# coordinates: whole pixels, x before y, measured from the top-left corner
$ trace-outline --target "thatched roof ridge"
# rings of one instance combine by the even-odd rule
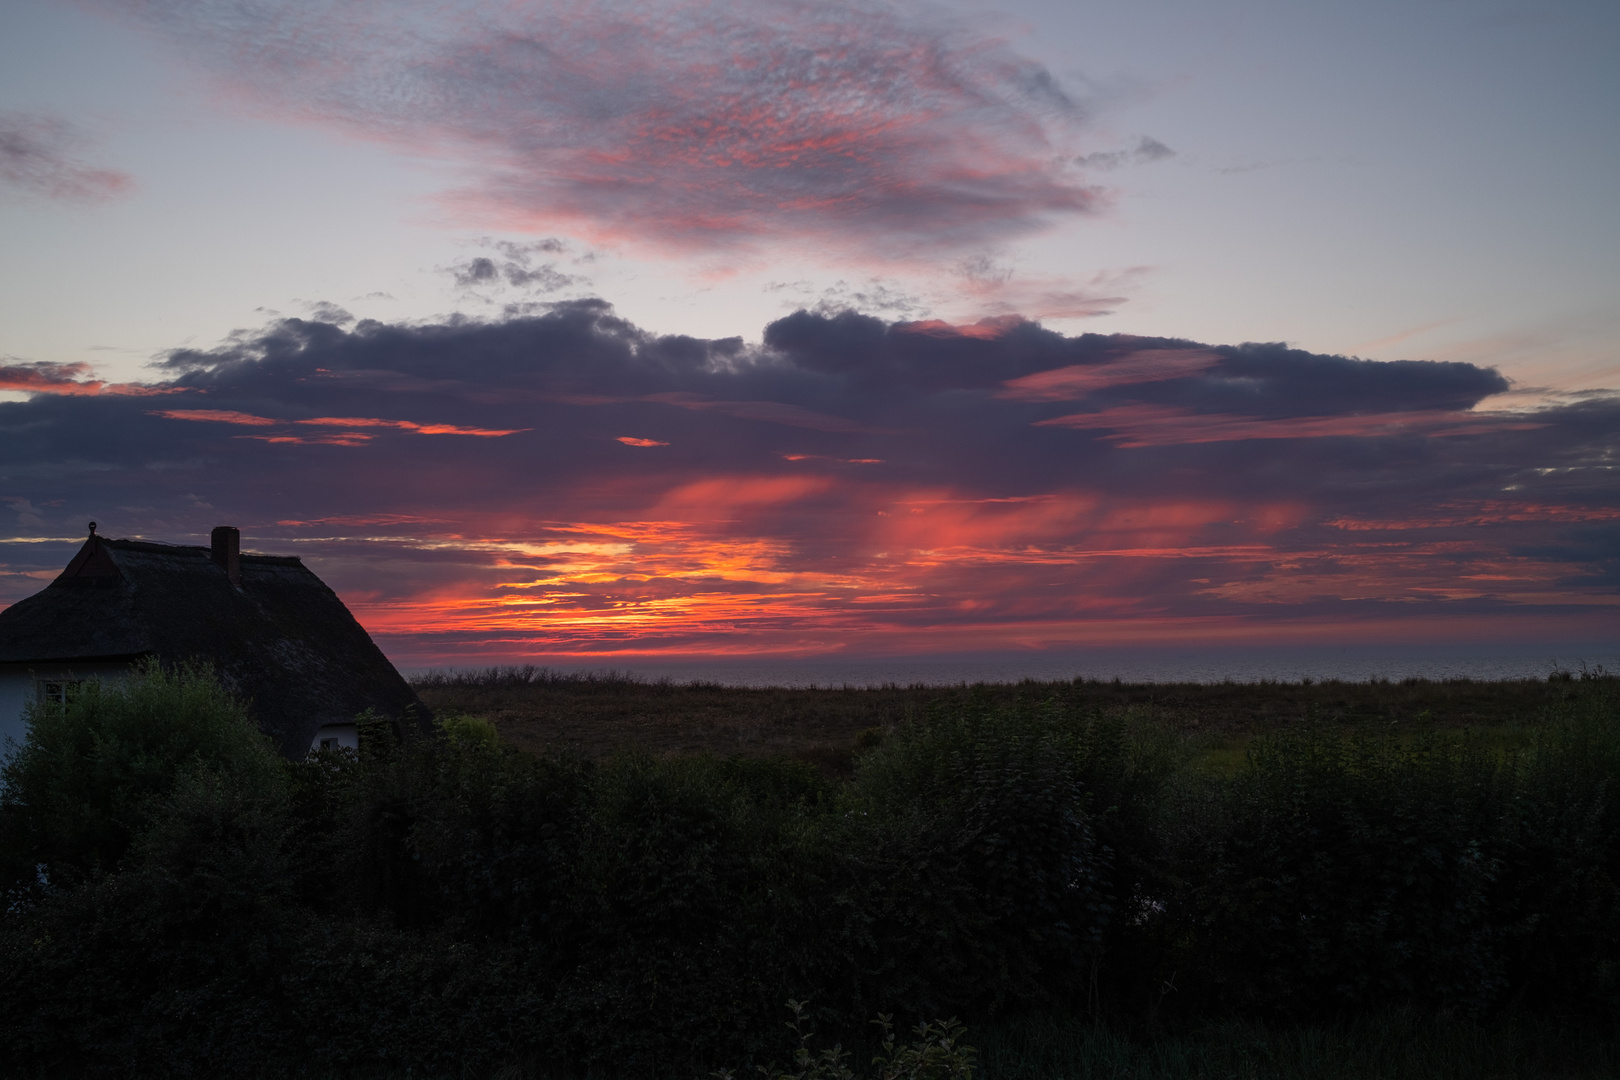
[[[50,586],[0,612],[0,663],[59,662],[123,659],[155,654],[165,662],[199,661],[211,664],[224,683],[249,701],[261,726],[292,756],[303,756],[318,727],[351,721],[368,707],[387,717],[403,718],[417,697],[334,592],[296,557],[240,553],[237,585],[207,547],[106,539],[92,534],[65,571]]]

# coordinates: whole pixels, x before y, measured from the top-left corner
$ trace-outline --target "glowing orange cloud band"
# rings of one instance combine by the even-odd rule
[[[410,421],[357,417],[322,417],[291,421],[284,421],[230,410],[186,409],[184,410],[154,410],[150,414],[176,420],[216,422],[246,426],[271,426],[289,424],[351,428],[362,427],[377,427],[392,428],[427,435],[449,434],[493,438],[516,434],[530,429],[525,428],[503,429],[490,429],[441,424],[421,424]],[[292,436],[270,437],[254,436],[268,441],[295,443],[311,441]],[[346,433],[343,437],[358,442],[371,437],[360,433]]]

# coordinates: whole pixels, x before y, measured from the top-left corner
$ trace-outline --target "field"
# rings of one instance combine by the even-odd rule
[[[1054,700],[1072,710],[1153,720],[1191,736],[1208,765],[1222,770],[1238,763],[1250,738],[1314,721],[1346,728],[1405,732],[1469,728],[1496,744],[1511,745],[1545,718],[1607,681],[1556,676],[1545,680],[1485,681],[1472,680],[1373,682],[1135,684],[1089,681],[962,686],[801,689],[728,687],[702,683],[648,682],[611,674],[580,676],[527,667],[424,677],[414,684],[421,698],[437,715],[470,714],[492,720],[504,741],[528,751],[570,749],[598,759],[618,749],[637,748],[656,753],[789,758],[810,762],[834,776],[848,773],[858,744],[940,709],[952,709],[973,698],[995,703]]]

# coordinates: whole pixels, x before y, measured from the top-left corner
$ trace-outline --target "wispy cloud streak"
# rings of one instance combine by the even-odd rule
[[[0,192],[71,203],[97,203],[124,194],[133,187],[132,178],[125,173],[84,163],[75,153],[86,140],[73,126],[60,118],[48,114],[0,111]]]

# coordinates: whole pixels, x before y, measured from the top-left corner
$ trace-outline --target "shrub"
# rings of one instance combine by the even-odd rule
[[[486,718],[463,714],[455,714],[435,718],[435,726],[445,739],[454,745],[491,749],[500,745],[500,738],[495,725]]]
[[[114,869],[183,777],[209,772],[224,776],[241,792],[269,795],[285,783],[282,760],[239,703],[225,692],[206,669],[164,669],[154,660],[143,664],[125,683],[86,682],[64,703],[39,703],[28,706],[26,738],[0,769],[0,849],[4,849],[10,882],[27,881],[38,865],[51,882],[65,884]]]
[[[963,1009],[994,1010],[1011,1001],[1068,1000],[1083,992],[1107,932],[1113,908],[1113,851],[1098,840],[1093,824],[1097,801],[1088,779],[1097,780],[1098,759],[1118,751],[1117,732],[1106,733],[1043,710],[995,710],[973,706],[898,734],[862,758],[851,791],[851,811],[871,817],[886,833],[877,852],[884,871],[867,875],[865,904],[875,921],[869,933],[884,939],[891,969],[877,993],[889,1003],[925,1015]]]
[[[1620,711],[1610,682],[1605,692],[1577,702],[1565,720],[1539,729],[1527,750],[1508,761],[1512,793],[1504,809],[1501,855],[1504,865],[1491,902],[1503,925],[1506,995],[1510,1000],[1610,1021],[1620,1016]]]
[[[872,1080],[973,1080],[977,1050],[961,1041],[967,1029],[955,1019],[918,1023],[911,1042],[896,1044],[892,1015],[880,1014],[873,1024],[881,1030],[880,1052],[872,1060]],[[858,1074],[849,1064],[850,1054],[839,1043],[816,1054],[811,1048],[813,1033],[806,1026],[806,1002],[789,999],[786,1005],[795,1018],[787,1026],[797,1039],[791,1071],[781,1070],[774,1064],[755,1068],[765,1080],[854,1080]],[[716,1080],[734,1080],[736,1070],[724,1067],[712,1073]]]
[[[1182,808],[1175,878],[1181,882],[1169,911],[1188,937],[1194,969],[1182,987],[1238,1012],[1305,1017],[1402,1002],[1479,1012],[1502,984],[1487,900],[1500,868],[1493,834],[1500,795],[1494,763],[1476,748],[1448,741],[1406,747],[1390,739],[1352,737],[1315,729],[1258,742],[1240,774]]]
[[[1605,1030],[1620,1018],[1620,827],[1620,724],[1613,697],[1586,693],[1510,753],[1461,737],[1401,739],[1308,727],[1257,742],[1235,776],[1189,769],[1187,744],[1141,720],[1108,721],[1054,701],[970,699],[870,742],[848,780],[829,780],[802,762],[622,755],[600,763],[523,754],[458,720],[432,736],[364,722],[360,751],[282,763],[206,678],[150,670],[126,690],[98,689],[36,719],[28,747],[7,766],[4,835],[19,884],[0,920],[0,1058],[24,1068],[133,1074],[396,1069],[423,1075],[471,1074],[527,1059],[610,1074],[694,1076],[723,1062],[795,1061],[777,1076],[840,1076],[873,1041],[865,1018],[892,1010],[910,1020],[953,1014],[981,1023],[1052,1014],[1142,1026],[1404,1015],[1425,1018],[1536,1011]],[[959,1029],[946,1022],[879,1047],[879,1076],[967,1076]],[[813,1053],[804,1037],[810,1024],[851,1052]],[[796,1001],[794,1048],[775,1019],[782,999]],[[35,863],[47,863],[50,888],[31,885]]]

